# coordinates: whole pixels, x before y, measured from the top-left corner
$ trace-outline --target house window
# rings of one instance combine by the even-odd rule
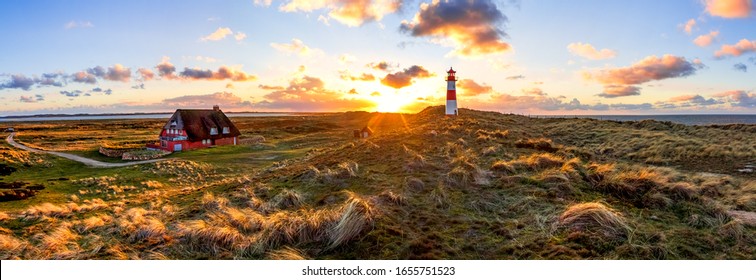
[[[175,120],[172,120],[171,122],[171,126],[176,126],[177,124]]]
[[[214,128],[211,128],[210,133],[210,135],[217,135],[218,133],[218,131],[216,127],[212,127]]]
[[[222,133],[225,134],[229,134],[230,132],[230,131],[229,127],[223,127],[223,129]]]

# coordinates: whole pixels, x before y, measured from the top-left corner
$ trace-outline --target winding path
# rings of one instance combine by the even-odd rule
[[[41,150],[25,146],[14,141],[15,132],[12,132],[6,139],[7,142],[14,147],[32,152],[41,153],[46,153],[65,158],[71,160],[83,163],[91,167],[102,168],[107,168],[128,166],[162,161],[167,159],[155,159],[151,160],[139,161],[120,163],[113,163],[103,162],[67,153]]]

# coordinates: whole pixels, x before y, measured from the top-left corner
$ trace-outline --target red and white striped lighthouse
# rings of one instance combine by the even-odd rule
[[[450,70],[446,73],[449,73],[446,79],[447,83],[447,91],[446,110],[445,114],[448,116],[454,116],[458,115],[458,112],[456,96],[456,82],[457,80],[455,75],[456,71],[454,71],[450,66]]]

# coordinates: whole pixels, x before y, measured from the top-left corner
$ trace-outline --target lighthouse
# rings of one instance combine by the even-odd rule
[[[448,73],[446,80],[447,84],[446,112],[444,113],[448,116],[454,116],[458,115],[458,112],[456,96],[456,82],[457,80],[455,75],[456,71],[454,71],[450,66],[450,70],[446,73]]]

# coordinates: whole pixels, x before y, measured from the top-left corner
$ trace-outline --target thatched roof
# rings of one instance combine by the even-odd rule
[[[215,139],[239,136],[241,134],[239,130],[223,112],[219,110],[205,109],[178,109],[168,121],[163,129],[181,129],[186,131],[190,141],[199,141],[203,139]],[[223,127],[229,127],[229,134],[223,134]],[[212,128],[216,128],[218,134],[214,135],[210,134]]]

